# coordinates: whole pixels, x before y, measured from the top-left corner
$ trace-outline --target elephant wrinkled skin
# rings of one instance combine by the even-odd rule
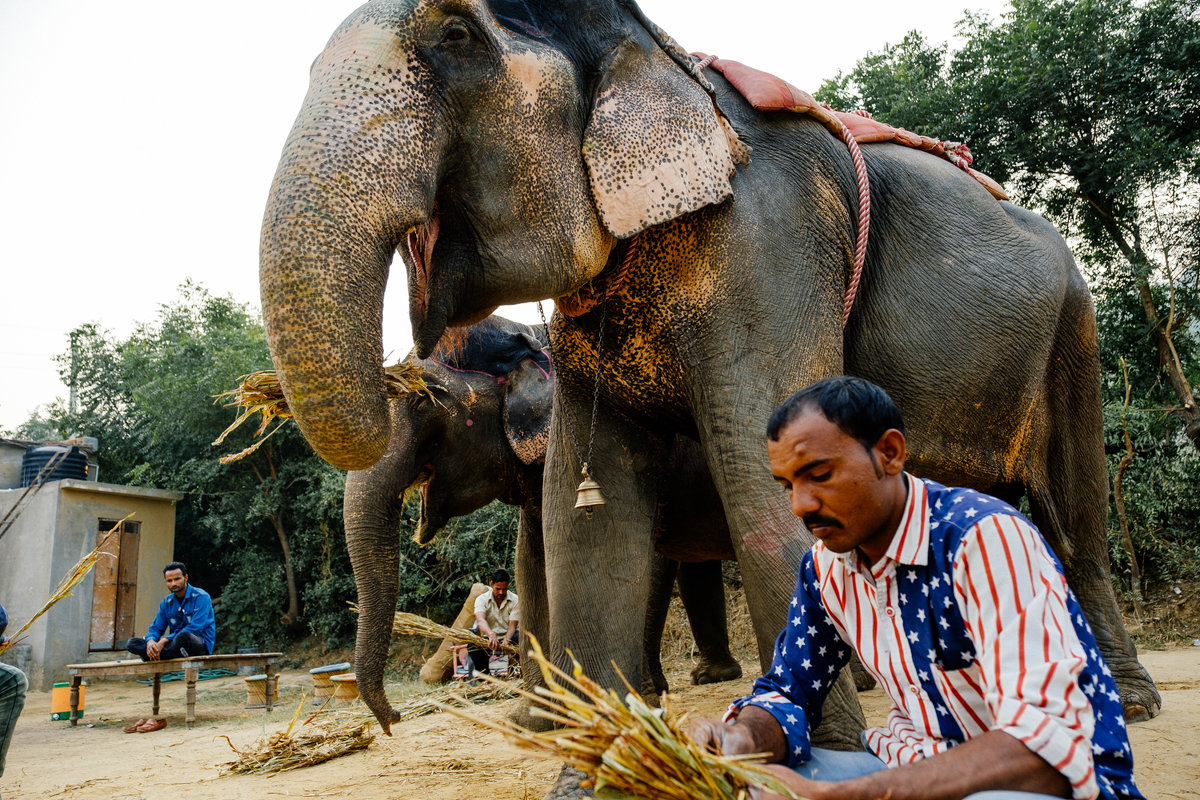
[[[543,643],[560,664],[568,647],[601,683],[619,686],[614,664],[636,685],[643,671],[642,643],[629,638],[649,595],[652,536],[671,444],[679,434],[698,440],[731,532],[761,653],[768,653],[784,621],[799,559],[811,541],[770,476],[762,434],[770,411],[793,391],[821,377],[848,372],[885,386],[907,418],[912,472],[941,482],[1029,498],[1032,516],[1060,557],[1116,678],[1129,719],[1156,714],[1160,699],[1123,627],[1109,577],[1105,532],[1108,488],[1103,449],[1097,333],[1091,297],[1061,236],[1040,216],[992,196],[947,161],[888,142],[862,145],[872,189],[870,242],[857,301],[844,331],[841,317],[856,235],[857,186],[847,149],[809,116],[754,110],[717,72],[704,72],[629,0],[387,0],[366,5],[347,18],[312,66],[310,88],[282,155],[264,219],[260,260],[263,308],[273,359],[301,429],[320,454],[342,468],[363,469],[387,449],[390,423],[381,375],[380,308],[392,253],[399,248],[407,270],[416,351],[429,355],[447,327],[471,324],[502,305],[553,296],[569,309],[586,286],[608,300],[576,316],[556,315],[551,325],[557,375],[543,489],[545,583]],[[575,446],[570,430],[590,431],[598,360],[601,386],[589,466],[609,501],[590,521],[572,508],[588,439]],[[824,718],[846,742],[855,740],[853,690],[838,689]]]
[[[384,695],[383,682],[397,592],[400,517],[407,488],[419,487],[421,503],[414,539],[427,545],[452,517],[467,514],[496,499],[521,508],[522,547],[540,548],[542,474],[551,411],[553,378],[544,343],[530,327],[494,315],[466,330],[460,339],[418,362],[433,396],[413,394],[390,401],[392,439],[383,457],[371,468],[347,474],[344,510],[347,541],[360,597],[355,666],[358,689],[386,732],[397,716]],[[740,678],[741,666],[730,652],[719,558],[733,557],[719,501],[711,490],[704,492],[705,470],[694,443],[680,439],[672,501],[665,508],[657,537],[672,559],[657,557],[644,630],[628,631],[629,638],[643,636],[648,673],[642,687],[649,698],[668,690],[660,661],[660,642],[676,577],[701,659],[692,673],[693,684]],[[544,608],[540,568],[534,576],[517,575],[523,607]],[[539,564],[545,556],[536,549],[522,562]],[[523,617],[526,630],[545,628],[537,620]]]

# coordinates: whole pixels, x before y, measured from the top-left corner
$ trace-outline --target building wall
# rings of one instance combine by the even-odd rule
[[[182,496],[176,492],[67,479],[45,484],[41,491],[27,500],[15,525],[0,541],[0,597],[15,624],[23,624],[51,596],[76,563],[98,543],[100,519],[120,520],[132,512],[131,520],[140,523],[134,630],[144,635],[166,591],[161,568],[173,558],[175,503]],[[30,629],[25,640],[31,647],[31,686],[45,690],[66,677],[65,665],[86,660],[90,636],[93,578],[90,572],[67,599],[60,601]],[[0,491],[0,517],[6,512],[21,490]]]

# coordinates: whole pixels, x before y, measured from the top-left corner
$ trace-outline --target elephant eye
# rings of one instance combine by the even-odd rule
[[[471,36],[467,27],[462,21],[456,20],[451,20],[444,26],[439,46],[448,47],[462,44],[468,41]]]

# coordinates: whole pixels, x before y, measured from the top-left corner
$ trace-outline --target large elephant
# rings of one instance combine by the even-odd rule
[[[1123,627],[1110,582],[1104,533],[1108,490],[1102,438],[1097,331],[1089,291],[1061,237],[1042,217],[993,196],[949,161],[889,142],[862,145],[871,191],[870,241],[856,303],[844,328],[842,311],[856,245],[858,197],[853,163],[843,143],[809,115],[756,110],[718,71],[701,68],[629,0],[386,0],[365,5],[347,19],[312,65],[310,88],[284,149],[264,216],[260,284],[270,347],[286,395],[304,434],[323,457],[342,468],[365,469],[388,448],[390,419],[381,373],[381,303],[393,253],[398,249],[407,268],[414,347],[428,355],[449,327],[471,324],[500,305],[551,297],[559,304],[551,329],[557,374],[543,498],[546,593],[536,633],[560,662],[567,647],[601,683],[619,685],[610,659],[635,682],[641,678],[643,648],[627,636],[649,592],[653,528],[671,442],[680,433],[698,441],[725,512],[761,651],[767,654],[785,619],[800,556],[811,542],[769,473],[763,430],[770,411],[794,390],[824,376],[849,372],[882,384],[906,416],[913,473],[1029,501],[1033,517],[1061,558],[1120,687],[1128,718],[1155,714],[1160,698]],[[591,520],[572,507],[584,460],[609,501]]]
[[[406,489],[419,486],[420,504],[415,540],[429,544],[452,517],[467,514],[496,499],[520,507],[523,547],[539,547],[541,539],[541,486],[551,412],[553,375],[542,338],[530,327],[494,315],[466,330],[462,337],[419,361],[432,395],[412,394],[391,401],[391,441],[382,458],[371,467],[347,475],[344,510],[347,543],[358,586],[359,614],[355,669],[361,694],[385,729],[398,718],[384,694],[383,678],[397,593],[400,520]],[[740,677],[742,668],[729,649],[720,559],[733,557],[724,516],[693,441],[678,437],[671,501],[666,505],[656,538],[671,558],[657,557],[644,630],[627,631],[627,638],[643,637],[648,674],[643,688],[656,695],[668,689],[660,661],[660,643],[675,576],[701,658],[692,673],[692,683],[709,683]],[[545,607],[539,569],[536,580],[519,573],[521,596],[536,611]],[[544,556],[535,550],[523,563],[539,563]]]

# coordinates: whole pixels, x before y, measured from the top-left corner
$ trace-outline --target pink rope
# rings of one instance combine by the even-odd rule
[[[836,126],[838,135],[847,146],[855,168],[859,197],[858,231],[853,265],[844,301],[842,327],[846,326],[859,288],[867,247],[870,219],[870,195],[869,180],[864,160],[857,142],[849,129],[831,114],[832,123]],[[709,66],[717,59],[717,55],[710,55],[695,64],[697,72]],[[866,117],[871,117],[865,110],[854,112]]]
[[[842,326],[847,324],[859,286],[866,253],[870,220],[870,195],[869,180],[864,160],[857,142],[849,129],[834,117],[837,123],[838,135],[847,145],[855,169],[859,193],[858,232],[853,266],[844,302]]]

